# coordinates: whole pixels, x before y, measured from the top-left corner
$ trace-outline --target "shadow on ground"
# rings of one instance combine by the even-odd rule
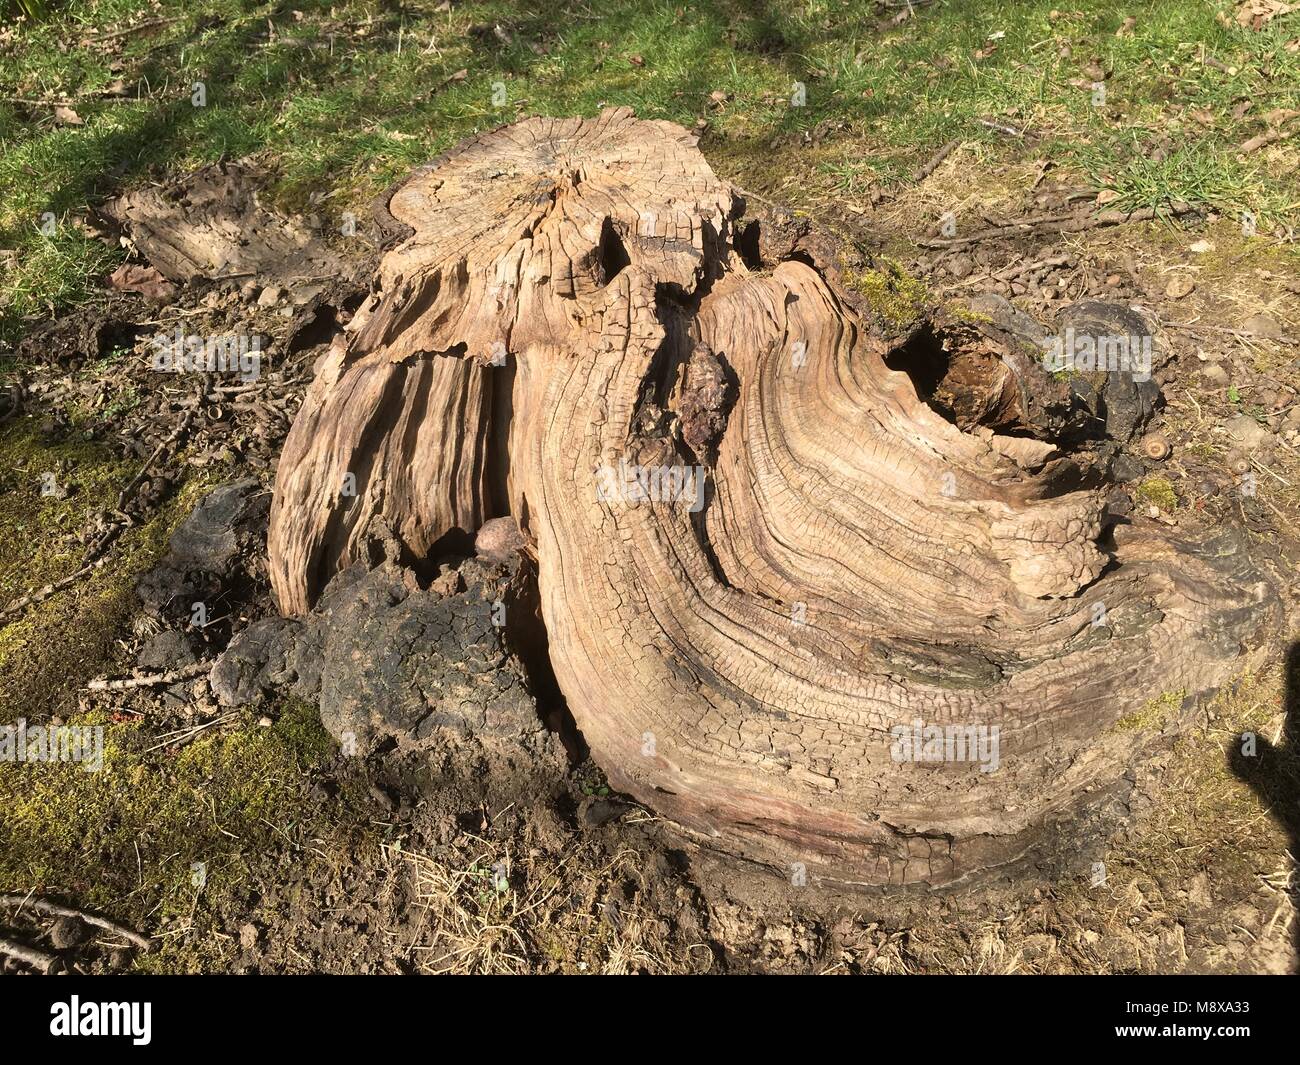
[[[1288,835],[1288,850],[1293,857],[1300,852],[1300,642],[1291,645],[1286,658],[1284,685],[1284,723],[1279,741],[1275,744],[1262,735],[1244,733],[1231,748],[1230,763],[1233,772],[1250,787],[1269,808]],[[1295,959],[1292,970],[1300,973],[1300,921],[1295,921],[1291,930]]]

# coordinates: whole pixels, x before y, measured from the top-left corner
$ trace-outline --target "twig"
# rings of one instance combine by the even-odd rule
[[[198,676],[211,669],[211,663],[199,662],[178,669],[157,674],[115,680],[103,678],[92,680],[87,686],[87,691],[117,691],[168,684]]]
[[[131,35],[135,33],[173,23],[182,20],[182,16],[168,18],[164,17],[145,21],[132,26],[102,34],[97,35],[91,39],[96,43]]]
[[[1013,264],[992,274],[984,274],[974,278],[969,278],[961,282],[959,287],[968,287],[980,284],[990,280],[1004,282],[1014,280],[1041,269],[1049,269],[1056,266],[1071,266],[1074,262],[1074,256],[1068,253],[1043,258],[1022,264]]]
[[[144,480],[151,466],[164,451],[179,438],[182,433],[188,428],[199,408],[200,398],[196,396],[193,405],[173,432],[166,437],[148,458],[133,479],[119,494],[117,506],[119,510],[124,509],[127,502],[133,492]]]
[[[56,957],[44,952],[15,942],[5,938],[0,938],[0,952],[39,969],[44,973],[48,973],[58,961]]]
[[[108,560],[102,556],[76,570],[73,574],[54,582],[50,583],[13,601],[0,612],[0,617],[5,617],[19,612],[28,606],[37,604],[46,600],[102,566]],[[107,539],[105,546],[117,537],[114,536]]]
[[[199,725],[169,733],[163,734],[166,738],[161,742],[147,749],[144,753],[149,753],[166,747],[181,746],[191,741],[201,732],[216,725],[223,724],[233,719],[235,715],[232,710]]]
[[[131,521],[127,521],[112,526],[85,560],[81,568],[68,576],[22,596],[10,603],[0,611],[0,619],[17,613],[29,606],[42,602],[68,587],[103,565],[106,560],[105,553]],[[196,395],[192,406],[175,430],[156,448],[129,484],[123,489],[118,498],[117,511],[123,510],[130,496],[145,478],[149,470],[160,454],[188,428],[199,408],[202,396]]]
[[[1270,341],[1281,344],[1290,345],[1295,342],[1285,336],[1273,337],[1264,336],[1244,330],[1206,325],[1191,322],[1163,322],[1162,325],[1167,328],[1183,329],[1191,332],[1214,333],[1226,334],[1255,341]]]
[[[990,119],[982,118],[977,120],[979,124],[989,129],[1003,134],[1009,136],[1018,138],[1024,136],[1025,131],[1012,125],[1005,123],[1001,123]]]
[[[927,163],[914,173],[912,181],[915,185],[923,181],[935,171],[960,143],[960,139],[953,139],[941,147],[938,151]]]
[[[1273,471],[1263,464],[1257,459],[1252,456],[1250,460],[1254,466],[1263,472],[1267,473],[1288,487],[1292,487],[1291,482],[1285,478]]]
[[[73,107],[77,104],[85,102],[136,103],[141,102],[141,98],[128,96],[83,94],[69,100],[40,99],[34,98],[10,96],[0,96],[0,101],[31,107]]]
[[[123,937],[146,952],[151,948],[151,942],[147,937],[106,918],[56,903],[15,893],[0,894],[0,904],[11,905],[18,905],[20,910],[26,906],[37,912],[50,916],[78,918],[85,923]]]

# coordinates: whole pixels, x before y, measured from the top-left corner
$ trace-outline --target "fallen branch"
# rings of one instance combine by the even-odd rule
[[[1160,217],[1179,217],[1196,211],[1190,204],[1176,203],[1163,212],[1152,207],[1131,211],[1110,210],[1091,215],[1076,213],[1023,219],[1017,222],[982,230],[968,236],[946,239],[918,240],[918,246],[929,249],[943,249],[963,246],[991,239],[1033,233],[1059,233],[1076,232],[1132,222],[1151,220]]]
[[[198,662],[182,668],[162,673],[130,678],[114,679],[101,678],[90,681],[86,690],[91,691],[117,691],[170,684],[198,676],[211,669],[211,662]]]
[[[151,942],[147,937],[113,921],[75,908],[37,898],[15,893],[0,894],[0,905],[17,905],[20,910],[25,907],[48,916],[77,918],[87,924],[120,936],[146,952],[151,948]]]
[[[5,938],[0,938],[0,952],[41,970],[44,973],[48,973],[58,961],[56,957],[43,951],[20,944]]]

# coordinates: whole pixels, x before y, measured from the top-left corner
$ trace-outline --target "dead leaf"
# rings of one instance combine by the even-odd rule
[[[1276,0],[1243,0],[1238,5],[1235,16],[1235,20],[1238,26],[1258,32],[1275,17],[1288,14],[1295,9],[1293,5]]]
[[[899,26],[912,17],[913,11],[910,5],[899,9],[898,12],[889,18],[878,23],[876,28],[880,33]]]
[[[1278,129],[1272,129],[1249,139],[1241,145],[1240,150],[1241,154],[1248,155],[1269,144],[1285,139],[1290,136],[1289,132]]]
[[[1195,282],[1190,277],[1182,276],[1174,276],[1169,282],[1166,289],[1166,294],[1169,298],[1177,300],[1183,299],[1195,289]]]
[[[84,120],[70,107],[59,105],[54,108],[53,116],[56,122],[62,125],[73,126],[79,126],[84,125]]]
[[[166,280],[155,267],[128,263],[120,266],[108,279],[108,286],[119,291],[136,292],[151,300],[168,301],[175,297],[176,286]]]

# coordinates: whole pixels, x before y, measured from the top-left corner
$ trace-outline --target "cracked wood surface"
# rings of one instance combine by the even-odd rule
[[[1105,533],[1101,489],[1060,492],[1058,478],[1017,465],[1013,437],[963,432],[919,400],[910,377],[887,366],[868,311],[841,289],[835,264],[803,253],[761,264],[739,247],[744,196],[715,176],[685,130],[615,109],[592,119],[530,119],[467,141],[397,186],[387,204],[397,239],[382,258],[372,294],[322,363],[280,459],[270,533],[272,583],[283,612],[304,613],[335,571],[360,555],[381,518],[414,559],[508,511],[534,551],[553,668],[573,716],[612,785],[721,847],[770,864],[805,863],[810,876],[863,885],[948,885],[1024,859],[1074,807],[1114,787],[1152,737],[1116,724],[1165,692],[1199,696],[1223,684],[1262,654],[1277,599],[1231,530],[1205,543],[1178,542],[1140,522]],[[999,765],[894,761],[891,729],[914,722],[999,728]],[[679,498],[649,502],[609,491],[612,471],[671,468]],[[340,494],[346,473],[355,476],[356,496]],[[705,469],[699,497],[689,470]]]

